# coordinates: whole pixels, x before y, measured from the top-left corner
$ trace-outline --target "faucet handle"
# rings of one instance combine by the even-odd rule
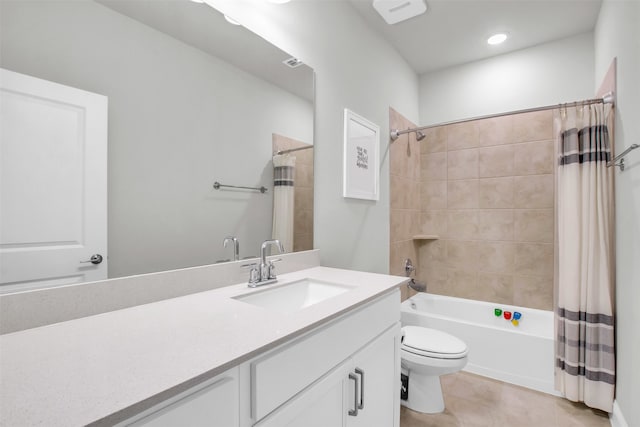
[[[268,280],[272,279],[276,279],[275,271],[276,267],[273,263],[280,262],[283,260],[280,258],[277,259],[269,260],[267,267],[267,278]]]
[[[256,263],[251,263],[247,264],[244,264],[240,266],[245,269],[250,269],[249,272],[249,278],[248,283],[250,287],[255,287],[256,284],[260,281],[258,269],[257,266],[259,265]]]

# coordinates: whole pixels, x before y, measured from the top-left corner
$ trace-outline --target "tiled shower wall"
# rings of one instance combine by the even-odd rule
[[[420,163],[421,157],[420,146],[421,142],[416,141],[415,133],[402,135],[390,145],[390,245],[390,274],[399,275],[404,275],[404,260],[409,257],[416,267],[418,262],[418,246],[414,243],[413,236],[420,233],[420,206],[421,170]],[[416,126],[394,110],[390,108],[390,129],[404,129]],[[403,301],[407,296],[407,288],[403,286],[401,289]]]
[[[294,236],[293,251],[301,251],[313,249],[313,222],[314,190],[313,177],[314,171],[313,161],[314,157],[313,148],[290,153],[296,157],[296,162],[294,180]],[[272,134],[272,148],[274,153],[281,150],[304,147],[312,147],[311,145],[300,141],[277,134]],[[285,248],[289,252],[289,248]]]
[[[417,257],[418,279],[427,283],[428,292],[459,297],[551,310],[553,300],[554,176],[553,114],[549,111],[507,116],[433,128],[425,131],[427,137],[419,143],[421,154],[421,172],[406,176],[405,168],[410,169],[416,157],[406,155],[407,142],[391,147],[391,272],[398,275],[398,259],[410,254]],[[438,239],[412,241],[409,236],[418,234],[438,235]],[[409,126],[400,115],[389,127],[402,129]],[[420,198],[407,184],[417,177],[420,181]],[[415,200],[420,200],[418,224],[415,223]]]

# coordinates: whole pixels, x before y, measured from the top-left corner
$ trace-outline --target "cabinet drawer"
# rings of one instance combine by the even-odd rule
[[[255,421],[259,420],[341,363],[391,325],[399,321],[399,292],[395,290],[352,312],[331,322],[327,325],[268,353],[250,362],[251,373],[252,417]]]
[[[121,427],[173,427],[178,426],[201,427],[228,427],[239,426],[239,397],[238,368],[233,368],[225,373],[200,385],[188,390],[169,400],[158,405],[119,425]]]

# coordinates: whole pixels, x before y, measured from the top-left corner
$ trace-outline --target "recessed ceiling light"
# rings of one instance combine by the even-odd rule
[[[231,24],[234,25],[242,25],[239,22],[233,19],[226,15],[224,15],[225,20]]]
[[[268,0],[270,3],[281,4],[287,3],[291,1],[292,0]]]
[[[491,45],[495,45],[503,43],[507,38],[507,34],[503,33],[499,33],[493,35],[487,39],[487,43]]]

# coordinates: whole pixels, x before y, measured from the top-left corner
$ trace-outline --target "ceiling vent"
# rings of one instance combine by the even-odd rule
[[[291,68],[296,68],[302,65],[304,63],[300,60],[296,58],[292,57],[282,61],[283,63]]]
[[[394,24],[406,20],[424,13],[427,9],[427,6],[424,0],[373,0],[373,6],[388,24]]]

